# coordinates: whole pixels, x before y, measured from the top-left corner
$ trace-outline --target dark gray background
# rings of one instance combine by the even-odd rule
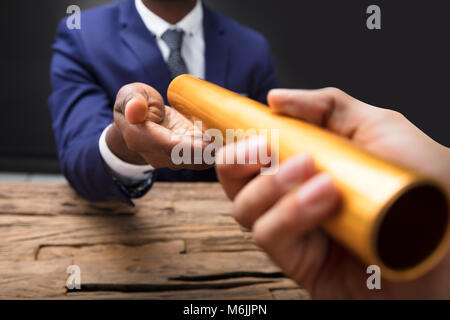
[[[392,108],[402,112],[415,124],[433,138],[445,145],[450,146],[449,114],[447,102],[450,66],[448,11],[444,1],[434,0],[410,1],[404,0],[388,1],[340,0],[276,0],[205,0],[209,6],[237,20],[262,32],[270,41],[275,58],[280,87],[314,88],[336,86],[371,104]],[[0,171],[21,171],[58,172],[58,168],[47,102],[50,91],[48,72],[51,53],[50,49],[58,21],[65,16],[66,8],[73,3],[84,9],[103,4],[111,1],[64,0],[16,1],[10,0],[1,2],[1,63]],[[366,27],[366,8],[371,4],[378,4],[382,10],[382,31],[369,31]]]

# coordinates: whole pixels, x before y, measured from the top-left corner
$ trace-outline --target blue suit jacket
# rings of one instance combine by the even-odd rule
[[[166,93],[170,80],[168,70],[153,36],[144,25],[136,10],[133,0],[125,0],[83,12],[81,16],[81,29],[68,30],[65,18],[58,27],[51,68],[51,81],[53,89],[49,102],[53,120],[53,127],[62,171],[74,189],[82,196],[91,201],[120,200],[131,204],[128,194],[121,189],[104,166],[98,147],[99,138],[104,128],[112,122],[113,118],[112,110],[117,92],[123,85],[134,82],[141,82],[152,86],[162,94],[167,103]],[[265,102],[267,91],[276,86],[274,68],[268,44],[264,37],[258,33],[204,7],[205,69],[205,79],[239,93],[245,93],[251,98]],[[216,179],[213,169],[201,171],[157,169],[157,181],[212,181]]]

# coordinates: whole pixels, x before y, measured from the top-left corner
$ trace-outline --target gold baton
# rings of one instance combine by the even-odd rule
[[[210,83],[188,75],[183,75],[174,79],[169,86],[167,95],[171,105],[191,120],[201,120],[205,128],[220,129],[224,135],[227,129],[279,130],[279,160],[283,161],[299,153],[306,152],[312,155],[319,169],[330,174],[341,193],[342,202],[338,213],[323,224],[323,229],[335,239],[362,259],[366,264],[379,266],[383,277],[393,280],[409,280],[419,277],[436,265],[448,250],[450,225],[449,212],[450,204],[448,196],[441,185],[432,179],[406,168],[389,162],[356,147],[349,141],[321,128],[297,119],[273,113],[267,106]]]

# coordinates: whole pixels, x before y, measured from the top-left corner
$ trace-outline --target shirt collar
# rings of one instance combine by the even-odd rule
[[[169,23],[154,13],[150,10],[143,4],[142,0],[135,0],[136,8],[145,25],[156,37],[160,38],[164,32],[170,29],[180,29],[184,31],[188,35],[192,36],[201,30],[203,17],[203,8],[200,1],[198,0],[194,8],[181,20],[177,24],[173,25]]]

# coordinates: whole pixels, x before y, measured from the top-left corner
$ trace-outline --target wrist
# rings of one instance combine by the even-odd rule
[[[105,139],[109,149],[121,160],[131,164],[142,165],[147,164],[145,160],[136,152],[128,149],[127,145],[119,129],[114,122],[109,128],[106,134],[106,139]]]

